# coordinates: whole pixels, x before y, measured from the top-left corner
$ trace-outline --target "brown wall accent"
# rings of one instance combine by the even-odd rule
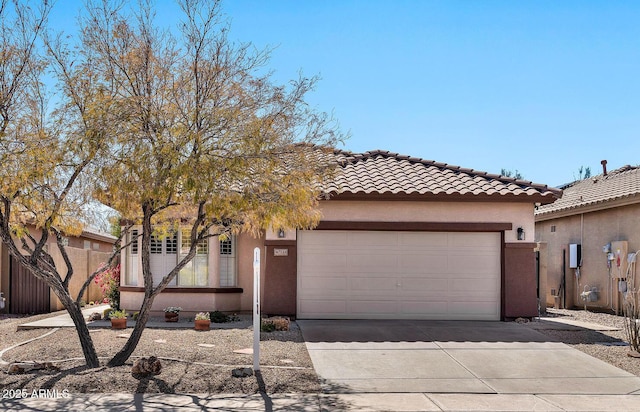
[[[215,288],[191,288],[183,287],[179,288],[175,287],[168,287],[160,293],[223,293],[243,293],[243,289],[235,287]],[[138,287],[120,286],[119,290],[122,292],[144,292],[145,291],[144,287]]]
[[[533,317],[538,315],[537,305],[536,286],[535,257],[534,249],[537,245],[534,243],[505,243],[504,252],[504,278],[502,294],[503,304],[504,309],[502,318],[507,319],[511,319],[519,317]]]
[[[479,223],[475,222],[397,222],[343,221],[321,221],[315,230],[366,230],[389,231],[430,231],[453,232],[494,232],[499,231],[512,230],[512,223],[496,222]]]
[[[265,241],[266,253],[265,259],[266,263],[265,274],[263,280],[262,313],[269,315],[290,315],[295,316],[297,303],[297,252],[296,241]],[[288,256],[274,256],[274,249],[288,249]]]

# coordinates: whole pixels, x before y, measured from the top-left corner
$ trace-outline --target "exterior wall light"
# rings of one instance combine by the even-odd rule
[[[525,232],[523,228],[522,227],[518,227],[517,230],[517,240],[521,241],[524,240],[525,240]]]
[[[285,238],[286,234],[284,230],[283,229],[279,229],[278,232],[278,238]]]

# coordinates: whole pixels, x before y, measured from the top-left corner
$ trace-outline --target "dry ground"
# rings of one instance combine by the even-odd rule
[[[263,333],[261,337],[261,366],[262,372],[260,377],[231,378],[231,372],[234,368],[252,365],[252,355],[238,354],[232,351],[252,347],[252,331],[246,327],[246,322],[239,324],[242,328],[222,329],[200,332],[190,329],[146,329],[137,348],[128,363],[121,367],[109,368],[105,366],[95,369],[86,368],[75,329],[62,328],[50,335],[6,352],[1,359],[8,362],[21,361],[55,361],[61,371],[41,370],[23,374],[10,375],[6,373],[7,365],[0,366],[0,388],[25,389],[29,391],[36,389],[66,389],[72,393],[108,392],[183,393],[256,393],[262,386],[269,393],[292,392],[319,392],[320,386],[297,324],[293,323],[290,331]],[[0,319],[0,350],[48,332],[44,329],[36,330],[16,331],[17,325],[46,316],[41,315],[37,317]],[[103,366],[127,341],[118,335],[127,334],[132,330],[92,329],[91,334]],[[136,379],[131,374],[131,367],[134,360],[143,356],[155,356],[161,359],[163,368],[161,374],[149,379]]]
[[[7,365],[0,365],[0,388],[25,389],[30,391],[36,389],[66,389],[72,393],[106,392],[187,393],[256,393],[263,385],[268,393],[319,392],[320,386],[300,332],[294,322],[289,332],[261,333],[261,357],[262,373],[261,380],[254,376],[245,378],[231,378],[231,369],[252,365],[252,356],[234,353],[236,349],[250,348],[252,344],[252,332],[245,323],[239,323],[237,328],[212,330],[208,332],[198,332],[188,329],[146,329],[131,360],[123,367],[89,369],[85,367],[76,333],[74,329],[60,329],[46,337],[5,352],[1,358],[5,361],[57,361],[61,371],[37,371],[20,375],[6,374]],[[626,342],[624,331],[552,330],[543,328],[535,321],[522,326],[533,328],[555,340],[562,341],[584,352],[640,377],[640,359],[628,357],[629,346],[615,346]],[[50,314],[21,318],[0,316],[0,350],[46,333],[44,329],[16,331],[16,325],[54,315]],[[130,333],[131,329],[120,331],[108,329],[98,329],[91,332],[97,350],[103,365],[126,341],[118,335]],[[588,312],[580,310],[559,310],[549,309],[547,316],[562,317],[622,328],[623,318],[609,314]],[[162,359],[163,369],[161,375],[148,379],[135,379],[130,372],[132,363],[137,357],[154,355]],[[198,344],[214,345],[208,348]]]

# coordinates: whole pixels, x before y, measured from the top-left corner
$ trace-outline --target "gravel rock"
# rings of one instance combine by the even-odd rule
[[[7,375],[5,366],[0,373],[0,387],[7,387],[25,389],[30,391],[44,388],[50,389],[67,390],[71,393],[255,393],[264,388],[269,393],[316,393],[320,391],[320,385],[297,324],[292,321],[290,330],[262,334],[260,346],[261,376],[238,379],[231,379],[232,369],[249,367],[252,363],[252,356],[233,353],[234,349],[252,346],[253,331],[240,322],[238,328],[218,329],[202,332],[191,329],[146,329],[133,355],[125,365],[118,367],[107,367],[106,362],[124,346],[125,340],[116,337],[123,331],[99,329],[91,333],[101,364],[97,369],[86,368],[76,330],[69,328],[62,328],[48,336],[15,348],[4,353],[2,359],[7,362],[48,361],[59,367],[59,371],[50,369],[27,372],[15,375]],[[16,331],[16,325],[48,316],[42,315],[37,317],[0,319],[0,350],[46,333],[48,329]],[[162,361],[162,375],[142,378],[131,375],[133,363],[138,359],[153,356]],[[293,363],[283,365],[281,359],[290,359]]]
[[[563,318],[578,321],[586,322],[620,329],[612,331],[595,331],[587,329],[569,328],[565,330],[540,327],[540,323],[535,321],[521,326],[533,328],[555,340],[563,342],[581,351],[610,364],[627,371],[640,377],[640,359],[627,356],[630,350],[624,328],[624,317],[607,313],[589,312],[591,311],[547,308],[546,317]]]

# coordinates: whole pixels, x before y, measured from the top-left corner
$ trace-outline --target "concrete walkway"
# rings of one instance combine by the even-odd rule
[[[371,393],[386,393],[388,397],[398,396],[402,399],[413,399],[420,404],[418,410],[465,410],[532,410],[564,410],[640,410],[640,378],[559,342],[555,342],[538,332],[514,323],[495,322],[391,321],[306,321],[298,320],[315,369],[321,378],[324,393],[345,395],[357,399],[367,398]],[[601,399],[615,399],[620,401],[606,407]]]

